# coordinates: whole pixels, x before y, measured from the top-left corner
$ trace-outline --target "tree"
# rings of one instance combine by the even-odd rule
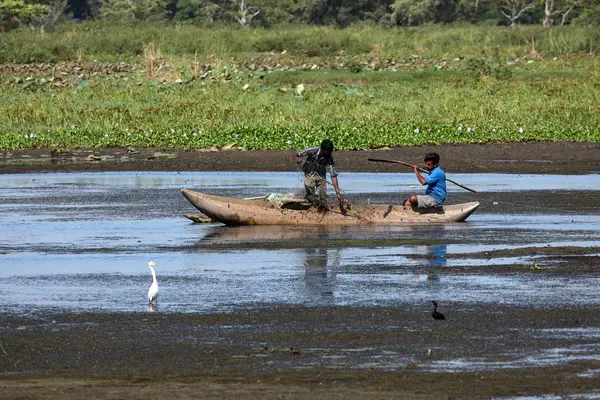
[[[175,18],[178,20],[194,20],[207,21],[211,23],[221,14],[222,10],[220,5],[204,0],[178,0],[176,7],[176,11]]]
[[[561,14],[561,26],[563,26],[569,21],[569,17],[576,13],[579,9],[585,6],[586,0],[563,0],[563,8],[560,10]]]
[[[239,0],[239,15],[235,16],[236,20],[244,27],[249,26],[253,18],[257,16],[261,12],[257,7],[249,6],[247,4],[247,0]]]
[[[534,4],[527,4],[527,0],[503,0],[500,12],[510,21],[510,26],[514,28],[516,26],[517,22],[516,22],[526,11],[535,8]],[[506,10],[507,12],[503,11]]]
[[[29,25],[33,29],[43,32],[46,27],[55,25],[61,16],[62,17],[66,8],[67,0],[31,0],[26,2],[23,0],[6,0],[0,3],[0,20],[4,22],[10,21],[12,26],[17,26],[22,23]]]
[[[144,20],[162,19],[166,16],[166,0],[101,0],[100,11],[102,19],[119,20],[133,19]]]
[[[396,0],[392,6],[392,20],[393,20],[402,25],[420,25],[426,22],[433,20],[435,10],[440,4],[441,0]]]
[[[50,12],[49,8],[45,5],[33,3],[26,4],[23,0],[6,0],[0,3],[0,18],[5,25],[8,25],[9,21],[11,26],[17,26],[21,23],[28,23],[33,18],[42,16]]]
[[[555,0],[544,0],[544,14],[543,25],[547,27],[551,27],[553,23],[551,16],[554,10],[555,2]]]
[[[458,4],[458,9],[460,13],[467,19],[471,20],[472,22],[476,22],[480,11],[482,0],[460,0]]]

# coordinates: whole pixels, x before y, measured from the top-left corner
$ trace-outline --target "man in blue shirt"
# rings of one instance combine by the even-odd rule
[[[417,178],[422,185],[427,185],[426,194],[425,196],[419,195],[411,195],[408,199],[404,201],[404,206],[410,206],[420,208],[431,208],[443,205],[446,199],[447,190],[446,189],[446,178],[445,173],[439,166],[440,156],[436,153],[429,153],[425,155],[424,160],[426,168],[429,172],[429,176],[423,177],[420,172],[418,166],[413,166],[413,170],[416,174]]]

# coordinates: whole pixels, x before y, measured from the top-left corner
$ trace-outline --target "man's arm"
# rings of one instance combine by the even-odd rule
[[[342,198],[341,192],[339,188],[339,184],[338,180],[337,175],[336,176],[332,176],[332,183],[336,193],[337,198],[340,203],[343,201],[343,196]]]
[[[328,166],[328,169],[331,177],[332,183],[336,193],[337,198],[340,203],[343,201],[343,196],[342,198],[341,192],[339,188],[339,183],[337,177],[338,173],[335,164],[333,160],[333,158]]]
[[[422,176],[419,170],[419,167],[415,165],[414,167],[413,165],[413,170],[415,173],[417,177],[417,178],[422,185],[426,185],[428,183],[426,179]]]
[[[302,158],[307,156],[308,154],[308,150],[310,149],[305,149],[303,150],[299,150],[295,152],[294,157],[295,161],[299,164],[304,160]]]
[[[303,150],[299,150],[295,153],[294,157],[297,163],[301,163],[303,161],[302,158],[308,156],[309,154],[313,154],[317,152],[319,148],[317,147],[310,147]]]

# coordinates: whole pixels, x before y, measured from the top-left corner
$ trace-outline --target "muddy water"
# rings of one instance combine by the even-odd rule
[[[591,276],[583,280],[571,275],[522,273],[523,269],[553,266],[549,256],[529,250],[537,248],[582,248],[581,254],[594,254],[600,246],[600,216],[598,176],[457,175],[452,178],[481,192],[473,195],[450,186],[450,201],[480,200],[483,206],[466,223],[418,227],[226,227],[219,224],[191,224],[181,214],[196,211],[179,193],[181,186],[239,198],[274,192],[293,192],[301,189],[301,175],[293,173],[236,173],[95,173],[0,175],[0,302],[4,311],[19,314],[39,310],[67,312],[98,311],[146,311],[146,295],[151,279],[147,264],[151,259],[158,263],[157,273],[161,292],[159,312],[217,312],[279,304],[319,306],[344,305],[372,306],[405,304],[416,305],[433,298],[442,302],[483,303],[569,305],[598,305],[600,298],[595,294],[600,278]],[[356,202],[395,203],[417,188],[412,174],[379,174],[357,173],[339,177],[346,197]],[[492,256],[498,250],[525,249],[508,255]]]

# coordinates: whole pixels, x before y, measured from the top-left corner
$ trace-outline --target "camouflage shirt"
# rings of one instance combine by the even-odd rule
[[[327,171],[329,172],[332,178],[338,176],[333,157],[331,156],[326,157],[322,155],[320,147],[312,147],[297,152],[297,157],[307,157],[307,158],[302,167],[302,169],[305,175],[316,174],[325,179]]]

